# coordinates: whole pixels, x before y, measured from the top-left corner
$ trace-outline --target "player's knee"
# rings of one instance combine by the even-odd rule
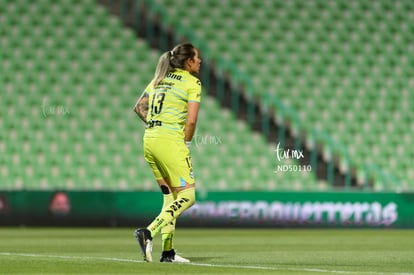
[[[181,190],[178,194],[177,199],[180,203],[181,201],[187,210],[189,208],[193,205],[194,205],[196,200],[195,195],[195,188],[189,188],[187,189]]]
[[[188,190],[187,197],[189,200],[189,206],[187,207],[190,207],[195,204],[196,199],[195,194],[195,188],[188,188],[190,189],[186,189]]]

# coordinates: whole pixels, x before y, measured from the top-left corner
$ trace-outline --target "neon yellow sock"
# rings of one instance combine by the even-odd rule
[[[175,230],[175,226],[176,220],[173,220],[168,224],[161,229],[162,243],[162,251],[169,251],[173,249],[173,238]],[[176,193],[173,194],[171,193],[169,194],[164,195],[163,206],[163,210],[167,207],[176,199],[177,195]]]
[[[173,238],[174,234],[170,233],[162,233],[161,237],[162,239],[162,251],[169,251],[174,249],[173,244]]]
[[[151,233],[152,238],[164,227],[177,218],[187,209],[192,206],[195,202],[195,188],[189,188],[181,191],[177,194],[177,198],[171,203],[161,211],[161,212],[157,217],[147,228]]]

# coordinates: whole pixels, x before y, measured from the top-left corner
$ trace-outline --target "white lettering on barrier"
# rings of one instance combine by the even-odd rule
[[[274,201],[270,203],[265,201],[259,201],[255,202],[247,201],[224,201],[219,203],[211,202],[199,202],[182,215],[194,218],[210,218],[236,220],[250,222],[248,221],[278,223],[317,224],[366,225],[372,226],[383,225],[389,226],[396,222],[398,218],[397,204],[393,201],[383,206],[378,202],[306,202],[302,203],[296,202],[286,202]]]

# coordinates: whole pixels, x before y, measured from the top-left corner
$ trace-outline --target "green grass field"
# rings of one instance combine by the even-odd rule
[[[161,263],[157,262],[149,263],[143,262],[138,245],[133,236],[133,229],[124,229],[40,228],[0,228],[0,274],[127,274],[131,273],[146,274],[363,274],[380,275],[385,274],[414,275],[414,230],[299,230],[284,229],[261,230],[241,229],[177,229],[176,248],[182,256],[189,258],[193,262],[189,264]],[[153,257],[157,260],[160,254],[160,240],[159,235],[154,241]]]

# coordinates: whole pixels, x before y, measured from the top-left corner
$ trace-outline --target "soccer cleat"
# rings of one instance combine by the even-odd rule
[[[182,257],[177,254],[176,254],[174,250],[169,250],[171,251],[164,251],[162,254],[161,259],[160,257],[160,262],[170,262],[185,263],[189,263],[190,261],[191,260]]]
[[[144,257],[144,260],[148,262],[152,262],[152,248],[153,246],[151,234],[149,230],[147,229],[136,229],[134,233],[136,239],[137,239]]]

